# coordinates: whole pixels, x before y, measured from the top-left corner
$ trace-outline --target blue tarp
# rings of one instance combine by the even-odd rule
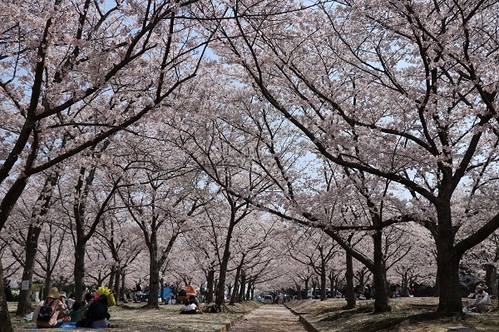
[[[165,299],[169,299],[171,293],[171,289],[170,287],[167,287],[163,288],[163,295],[161,295],[161,290],[158,291],[158,297]]]
[[[66,322],[68,323],[64,323],[60,326],[57,327],[61,328],[76,328],[76,322]]]
[[[64,328],[75,329],[76,327],[76,322],[66,322],[59,326],[55,326],[54,328]],[[36,326],[32,327],[35,329],[41,329],[46,330],[51,328],[40,328]]]

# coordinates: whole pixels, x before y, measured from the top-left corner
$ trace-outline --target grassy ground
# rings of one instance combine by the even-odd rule
[[[392,312],[381,314],[372,314],[373,301],[358,301],[357,308],[350,310],[342,309],[345,304],[345,299],[330,299],[326,301],[310,300],[294,301],[287,304],[294,312],[298,313],[320,332],[350,332],[354,331],[371,332],[400,332],[404,331],[419,332],[448,332],[449,327],[462,326],[470,327],[473,332],[499,332],[499,313],[498,309],[486,314],[472,314],[464,317],[448,318],[437,318],[434,313],[438,298],[403,298],[390,301]],[[226,306],[227,310],[223,313],[215,314],[206,313],[201,315],[179,315],[182,305],[161,305],[159,309],[145,309],[142,304],[130,304],[110,307],[111,323],[117,327],[111,331],[136,332],[155,331],[198,332],[212,332],[227,331],[229,325],[241,319],[244,314],[256,308],[259,304],[251,301],[233,306]],[[15,332],[33,332],[34,322],[24,322],[21,318],[15,316],[15,303],[10,303],[9,308]],[[88,329],[72,329],[71,331],[84,331],[88,332]]]
[[[253,301],[249,301],[242,304],[237,304],[233,306],[226,306],[225,312],[214,314],[208,313],[193,315],[181,315],[179,313],[183,307],[182,305],[160,305],[160,309],[145,309],[144,304],[128,303],[129,304],[114,306],[109,308],[111,318],[110,323],[115,326],[111,331],[137,332],[162,331],[189,332],[197,331],[202,332],[218,332],[224,329],[228,330],[228,326],[242,317],[244,313],[248,312],[256,308],[259,304]],[[20,318],[15,316],[16,303],[9,303],[9,309],[15,332],[23,332],[32,331],[35,325],[32,321],[27,322]],[[70,331],[90,331],[87,329],[70,329]]]
[[[438,298],[403,298],[389,301],[393,311],[382,314],[372,314],[373,301],[357,301],[357,308],[350,310],[341,309],[346,303],[344,299],[331,299],[324,301],[313,300],[295,301],[287,304],[293,311],[298,313],[320,332],[343,332],[360,331],[367,332],[384,331],[399,332],[403,331],[420,332],[448,332],[450,327],[462,326],[469,327],[475,332],[499,332],[499,314],[497,310],[484,314],[472,314],[464,317],[446,318],[439,318],[434,312],[438,302]]]

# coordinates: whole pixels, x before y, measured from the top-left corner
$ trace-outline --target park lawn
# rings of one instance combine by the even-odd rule
[[[391,299],[392,312],[372,315],[373,301],[357,301],[357,308],[350,310],[341,309],[345,304],[345,299],[328,299],[327,301],[307,300],[294,301],[287,303],[288,307],[300,315],[318,331],[323,332],[348,332],[357,331],[368,332],[383,331],[400,332],[404,331],[419,332],[448,332],[448,327],[461,326],[470,327],[473,332],[499,332],[499,312],[495,310],[486,314],[472,314],[463,318],[435,318],[433,313],[438,302],[438,298],[418,298]],[[212,332],[227,331],[230,325],[240,320],[244,314],[259,306],[258,302],[248,301],[234,306],[226,306],[226,312],[215,314],[206,313],[201,315],[179,315],[182,305],[160,305],[160,309],[144,309],[144,303],[132,303],[116,306],[110,308],[111,322],[116,327],[109,331],[143,332],[147,331],[206,332]],[[34,323],[24,321],[15,315],[15,303],[9,303],[9,309],[13,323],[15,332],[24,332],[33,331]],[[70,329],[76,332],[88,331],[88,329]]]
[[[215,314],[208,313],[193,315],[181,315],[179,313],[183,307],[182,305],[160,305],[160,309],[148,309],[144,308],[144,303],[131,303],[110,307],[109,310],[111,317],[110,323],[115,327],[108,331],[142,332],[159,331],[191,332],[195,331],[204,332],[218,332],[224,329],[227,330],[230,325],[242,318],[243,314],[250,311],[259,306],[259,303],[252,301],[247,301],[241,304],[236,304],[232,306],[226,305],[224,312]],[[15,315],[16,303],[9,303],[9,310],[14,328],[14,332],[33,332],[34,324],[32,321],[27,322]],[[76,328],[70,329],[57,329],[57,331],[63,331],[88,332],[90,329]]]
[[[380,314],[373,314],[373,300],[359,300],[355,309],[347,310],[341,309],[346,303],[344,299],[329,299],[325,301],[314,300],[294,301],[287,304],[290,309],[299,314],[319,332],[348,332],[355,331],[370,332],[381,331],[400,332],[404,331],[419,332],[448,332],[449,327],[464,326],[469,327],[475,332],[499,332],[499,313],[497,309],[485,314],[472,314],[462,318],[458,317],[452,318],[438,318],[434,313],[438,303],[438,298],[424,297],[394,299],[390,301],[392,312]],[[497,307],[497,302],[493,304]]]

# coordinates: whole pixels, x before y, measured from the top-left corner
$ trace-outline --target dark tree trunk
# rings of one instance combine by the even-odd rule
[[[83,295],[85,286],[84,282],[85,272],[85,241],[80,239],[76,244],[75,249],[74,275],[75,281],[75,300],[79,301],[83,300]]]
[[[121,276],[120,269],[116,269],[114,279],[113,287],[110,287],[110,288],[115,296],[117,301],[119,300],[120,296],[119,297],[120,293],[119,291],[120,289],[120,278]]]
[[[253,282],[251,278],[247,283],[246,296],[245,296],[247,300],[252,300],[253,298],[252,292],[253,286]]]
[[[309,280],[307,277],[304,281],[304,286],[305,298],[308,298],[309,286]]]
[[[49,269],[47,269],[47,271],[44,282],[43,290],[43,294],[42,298],[46,298],[47,297],[51,287],[52,282],[51,278],[52,278],[51,270]]]
[[[230,300],[229,305],[234,305],[236,301],[236,298],[238,290],[240,279],[241,271],[242,267],[240,266],[237,267],[236,273],[233,291],[232,291]]]
[[[386,312],[392,310],[388,303],[388,293],[386,273],[385,263],[383,257],[383,248],[382,231],[378,231],[373,235],[374,255],[374,269],[373,274],[375,290],[376,294],[375,293],[374,312],[379,313]]]
[[[241,274],[241,278],[240,289],[238,298],[238,302],[242,302],[243,301],[245,296],[246,280],[246,276],[244,272],[244,270]]]
[[[18,316],[23,316],[28,313],[33,311],[31,300],[31,290],[33,274],[38,245],[39,236],[42,228],[43,218],[47,213],[49,209],[52,196],[53,189],[56,184],[59,177],[58,173],[54,173],[47,177],[42,190],[37,199],[36,205],[40,204],[41,208],[38,212],[36,208],[31,212],[31,217],[34,222],[29,225],[25,249],[25,260],[22,281],[28,281],[29,285],[28,289],[21,289],[16,314]]]
[[[119,294],[119,297],[121,297],[125,303],[126,302],[128,301],[126,298],[125,280],[125,271],[123,270],[121,270],[121,283],[120,292],[116,294]]]
[[[330,270],[328,277],[330,285],[331,293],[331,297],[335,299],[337,287],[337,276],[334,271],[335,270]]]
[[[218,282],[216,290],[216,304],[221,306],[225,301],[225,286],[227,270],[227,265],[223,263],[221,265]],[[228,260],[227,258],[227,262],[228,264]],[[225,260],[224,258],[223,261]]]
[[[460,292],[459,263],[461,256],[457,252],[455,245],[455,234],[452,224],[450,203],[437,209],[438,221],[438,232],[435,238],[437,253],[437,268],[439,299],[438,311],[449,315],[462,313],[462,300]]]
[[[347,302],[346,308],[349,309],[355,308],[356,304],[356,296],[354,290],[354,281],[353,262],[353,258],[347,251],[346,256],[346,271],[345,273],[346,283],[345,298]]]
[[[216,298],[216,304],[221,306],[224,303],[225,287],[227,271],[230,255],[230,245],[231,239],[236,222],[234,220],[230,220],[229,227],[227,233],[226,238],[222,260],[220,266],[217,291]],[[229,293],[230,295],[230,290]]]
[[[115,266],[113,266],[110,273],[107,285],[108,288],[112,290],[114,288],[116,275],[117,274],[117,270]]]
[[[450,246],[446,245],[446,241],[437,241],[437,248],[438,252],[437,257],[439,284],[439,300],[438,311],[449,314],[453,314],[462,313],[462,300],[460,292],[459,267],[459,258],[456,258],[451,245]]]
[[[339,243],[342,248],[347,252],[347,270],[346,275],[351,274],[351,278],[347,278],[347,290],[345,295],[347,298],[347,306],[356,305],[353,301],[349,303],[348,296],[348,292],[352,291],[354,300],[355,300],[355,293],[353,289],[354,283],[353,267],[351,267],[352,271],[349,273],[349,264],[353,263],[348,261],[354,257],[366,266],[373,274],[375,285],[375,311],[379,313],[390,310],[388,303],[388,289],[386,281],[386,272],[383,258],[382,243],[382,232],[380,229],[373,237],[374,253],[374,257],[373,261],[369,260],[368,258],[351,247],[349,243],[352,237],[352,236],[346,241],[339,236],[334,232],[326,231],[326,233]],[[378,287],[377,283],[379,283],[380,290],[376,289]],[[352,282],[349,287],[348,282]]]
[[[27,183],[26,178],[22,176],[22,178],[17,179],[5,195],[2,200],[0,204],[0,231],[2,230],[9,217],[12,210],[23,191]],[[0,261],[0,332],[12,332],[13,328],[8,310],[8,306],[3,283],[3,268]]]
[[[207,279],[207,295],[206,300],[208,303],[212,303],[214,299],[213,300],[214,287],[214,283],[215,273],[214,269],[210,268],[208,272]]]
[[[150,255],[150,283],[149,287],[150,291],[147,306],[153,308],[159,308],[158,298],[157,294],[159,289],[159,268],[157,260],[154,256],[156,252],[152,251]]]
[[[302,290],[300,285],[298,284],[296,284],[297,299],[301,300],[302,298],[301,294]]]
[[[327,289],[326,291],[327,285],[327,272],[326,261],[322,259],[321,264],[320,277],[321,291],[320,300],[323,301],[327,299]]]
[[[488,293],[491,295],[498,296],[498,284],[497,273],[497,269],[494,265],[490,264],[486,264],[485,267],[486,275],[485,279],[486,281],[486,285],[490,287]]]
[[[0,332],[14,332],[9,313],[7,301],[5,294],[3,278],[3,268],[1,260],[0,261],[0,323]]]
[[[28,313],[33,311],[31,300],[31,290],[35,260],[38,245],[38,241],[41,230],[41,227],[30,225],[28,230],[28,234],[27,239],[25,250],[25,263],[22,277],[22,281],[29,280],[29,285],[28,289],[21,289],[19,297],[18,305],[16,313],[17,316],[23,316]]]

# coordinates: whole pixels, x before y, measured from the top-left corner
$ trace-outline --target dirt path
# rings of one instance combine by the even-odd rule
[[[299,321],[299,317],[295,315],[283,305],[264,305],[245,315],[242,320],[233,326],[228,332],[291,332],[289,331],[298,332],[305,332],[307,331]]]

